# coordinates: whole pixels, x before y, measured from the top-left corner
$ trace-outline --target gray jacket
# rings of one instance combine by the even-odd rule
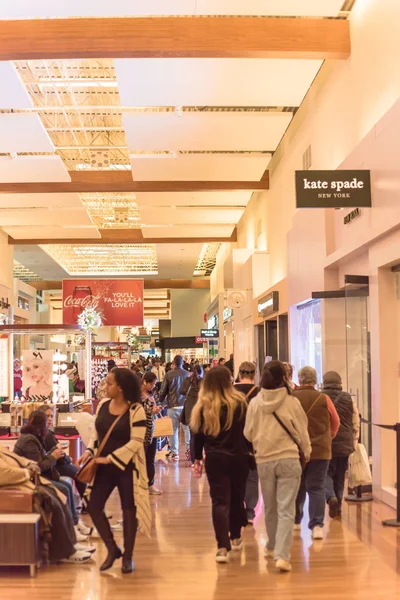
[[[166,374],[161,387],[160,394],[160,401],[165,404],[169,408],[182,407],[184,404],[185,396],[179,392],[184,380],[190,376],[190,373],[181,368],[173,368]]]

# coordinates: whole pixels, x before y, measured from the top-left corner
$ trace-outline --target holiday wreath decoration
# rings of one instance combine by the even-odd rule
[[[98,328],[102,326],[102,316],[100,312],[96,310],[93,306],[88,305],[80,314],[78,317],[78,323],[81,327],[83,331],[93,331]]]

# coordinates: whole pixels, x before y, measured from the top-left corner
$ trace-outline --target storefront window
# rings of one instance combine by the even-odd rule
[[[304,366],[311,366],[315,368],[317,372],[319,382],[322,382],[322,355],[321,312],[321,300],[310,300],[310,301],[291,307],[290,312],[291,334],[291,361],[295,369],[294,378],[296,381],[298,370]]]

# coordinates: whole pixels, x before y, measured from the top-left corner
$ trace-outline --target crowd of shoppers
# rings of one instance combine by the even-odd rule
[[[303,367],[298,373],[298,386],[292,382],[293,368],[286,363],[271,361],[266,363],[257,387],[255,363],[243,361],[234,384],[233,355],[224,366],[221,359],[216,367],[206,368],[194,360],[186,369],[182,356],[176,356],[168,369],[159,360],[135,365],[136,369],[116,368],[113,360],[108,363],[109,374],[101,384],[101,400],[97,408],[94,433],[86,451],[78,460],[81,466],[92,469],[89,484],[81,478],[77,467],[64,453],[52,431],[53,409],[46,405],[31,413],[28,423],[22,429],[13,454],[0,448],[0,488],[18,484],[23,489],[34,489],[37,477],[37,507],[45,524],[52,530],[52,542],[49,546],[50,559],[77,563],[89,561],[95,548],[82,544],[93,531],[79,519],[73,485],[87,502],[92,522],[109,553],[99,569],[105,571],[111,568],[116,560],[122,558],[122,573],[133,572],[133,552],[138,527],[148,535],[151,527],[149,496],[163,493],[155,485],[155,459],[158,439],[154,437],[154,421],[165,406],[173,426],[173,433],[170,437],[170,459],[179,462],[179,427],[183,426],[187,455],[198,478],[205,471],[209,484],[212,507],[212,517],[217,543],[216,562],[228,563],[230,550],[239,551],[243,548],[242,528],[254,522],[260,483],[265,509],[265,520],[268,539],[265,550],[266,557],[274,559],[277,569],[282,572],[290,572],[293,531],[300,528],[307,493],[309,498],[308,524],[313,540],[322,540],[326,506],[332,519],[341,514],[345,478],[349,457],[357,446],[359,433],[359,415],[352,397],[343,390],[340,375],[332,370],[324,374],[322,391],[317,390],[317,373],[312,367]],[[124,550],[117,545],[104,508],[115,487],[120,495]],[[157,403],[157,385],[161,385]]]

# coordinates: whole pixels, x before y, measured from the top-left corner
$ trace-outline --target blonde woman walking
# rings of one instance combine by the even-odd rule
[[[244,499],[249,467],[249,449],[243,433],[247,408],[245,397],[232,386],[230,370],[224,367],[216,367],[207,372],[200,390],[198,402],[193,409],[191,419],[191,429],[194,433],[195,471],[200,477],[202,472],[203,449],[205,453],[205,469],[209,483],[212,503],[212,517],[218,547],[216,558],[217,563],[227,563],[230,550],[240,551],[244,545],[241,536],[241,529],[247,522],[244,506]]]

